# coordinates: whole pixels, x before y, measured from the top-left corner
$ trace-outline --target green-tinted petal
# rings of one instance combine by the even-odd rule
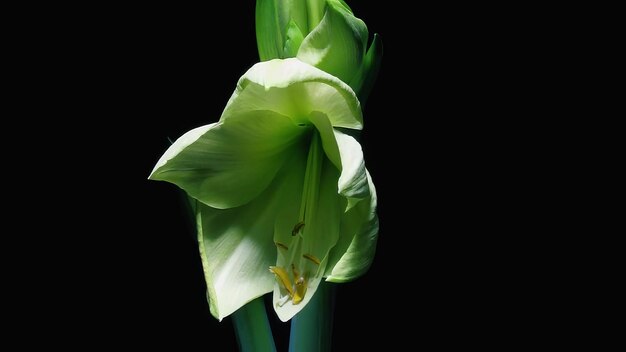
[[[382,40],[378,34],[375,34],[372,44],[371,44],[363,61],[361,68],[350,83],[350,85],[357,94],[362,104],[367,100],[378,74],[382,60],[383,50]]]
[[[346,200],[338,194],[337,185],[337,180],[339,176],[339,172],[329,160],[325,158],[323,166],[318,197],[318,202],[310,221],[308,221],[304,230],[304,239],[302,247],[304,253],[312,254],[320,259],[326,258],[330,249],[336,244],[339,234],[341,218]],[[321,270],[319,276],[323,276],[324,270]]]
[[[377,199],[374,185],[368,173],[367,176],[371,195],[369,199],[360,202],[343,215],[341,226],[341,235],[337,244],[332,250],[329,258],[329,262],[326,268],[327,281],[334,282],[344,282],[352,280],[364,274],[370,266],[374,257],[378,235],[378,218],[376,214]]]
[[[275,256],[275,249],[267,234],[271,235],[271,222],[266,214],[255,212],[264,207],[258,202],[253,202],[242,207],[223,210],[211,208],[199,202],[198,206],[197,217],[200,252],[204,269],[211,313],[220,320],[232,313],[248,302],[270,291],[273,286],[273,278],[267,274],[267,267],[273,263]]]
[[[273,59],[295,57],[304,37],[318,25],[324,14],[327,0],[257,0],[256,9],[256,30],[258,51],[261,61],[267,61]]]
[[[323,17],[325,11],[327,0],[306,0],[307,8],[308,32],[310,32],[319,24]]]
[[[304,36],[309,33],[308,26],[308,19],[307,0],[282,0],[281,2],[283,7],[282,9],[284,18],[288,21],[294,21]],[[292,55],[292,57],[296,55]]]
[[[279,14],[279,6],[280,0],[257,0],[255,14],[257,45],[261,62],[277,58],[283,58],[283,37],[282,26]]]
[[[328,0],[324,17],[317,27],[306,36],[297,54],[297,58],[337,77],[346,82],[351,82],[360,67],[364,56],[367,43],[368,33],[367,28],[363,21],[355,17],[345,4],[335,0]]]
[[[318,131],[321,139],[323,148],[325,153],[328,158],[338,170],[342,169],[340,153],[338,145],[335,137],[334,130],[328,118],[325,114],[315,111],[310,114],[309,119]]]
[[[285,57],[295,57],[296,54],[304,38],[304,36],[301,30],[298,26],[294,20],[290,20],[286,32],[286,38],[283,51]]]
[[[356,202],[369,196],[370,187],[369,189],[363,154],[361,146],[355,138],[340,131],[333,129],[325,115],[317,112],[312,112],[309,118],[318,131],[320,135],[325,154],[340,172],[340,176],[338,180],[338,189],[339,193],[348,199],[348,208],[352,207]]]
[[[201,256],[207,285],[211,313],[220,320],[251,300],[273,290],[275,280],[268,268],[276,263],[277,249],[273,242],[274,228],[276,219],[283,209],[298,208],[299,202],[299,191],[301,187],[303,170],[298,169],[294,171],[290,165],[285,165],[267,189],[253,201],[243,206],[229,209],[214,209],[198,202],[197,214],[198,232]]]
[[[174,158],[188,147],[193,144],[208,131],[211,130],[217,126],[217,123],[213,123],[208,125],[202,126],[191,130],[187,132],[176,140],[166,151],[161,157],[158,161],[150,174],[149,179],[155,179],[156,174],[171,160]]]
[[[300,221],[298,220],[302,197],[303,182],[305,173],[306,163],[306,148],[303,148],[303,153],[294,153],[289,162],[291,173],[290,177],[297,180],[290,187],[290,191],[293,195],[293,198],[286,202],[284,206],[277,209],[277,215],[273,235],[273,241],[289,246],[293,238],[292,232],[295,225]],[[278,251],[278,260],[271,265],[283,265],[288,258],[285,257],[286,251]]]
[[[293,124],[292,120],[275,112],[265,110],[241,113],[224,122],[198,128],[189,132],[176,141],[168,150],[159,161],[151,175],[151,179],[168,181],[175,184],[184,190],[191,196],[210,206],[217,208],[229,208],[245,204],[260,194],[268,185],[284,162],[287,155],[306,129]]]
[[[308,117],[312,111],[316,111],[326,114],[333,127],[342,127],[354,129],[362,129],[362,117],[360,104],[353,90],[346,84],[334,76],[296,59],[292,58],[283,60],[273,60],[256,64],[242,76],[222,115],[221,120],[226,120],[243,112],[259,110],[270,110],[292,118],[295,123],[308,123]]]
[[[337,194],[337,180],[339,173],[335,166],[327,159],[325,159],[321,175],[318,201],[315,209],[307,211],[315,211],[310,220],[305,224],[302,235],[292,236],[291,231],[298,219],[297,212],[286,213],[277,219],[276,233],[274,237],[276,241],[284,243],[290,247],[291,251],[279,251],[277,265],[291,270],[290,265],[293,261],[297,270],[303,271],[307,279],[308,287],[303,300],[298,304],[293,304],[290,300],[281,305],[281,288],[279,283],[275,283],[274,296],[274,307],[280,319],[285,322],[290,319],[306,305],[314,294],[326,270],[330,250],[334,247],[339,238],[341,218],[345,204],[345,199]],[[322,261],[317,265],[303,257],[289,258],[292,253],[299,255],[311,255]],[[294,246],[301,246],[298,251]]]
[[[362,148],[358,141],[353,137],[336,130],[334,132],[335,139],[338,145],[341,159],[341,176],[339,177],[338,184],[339,193],[349,199],[348,208],[352,207],[356,202],[369,196],[371,187],[368,183],[367,172],[365,166]]]

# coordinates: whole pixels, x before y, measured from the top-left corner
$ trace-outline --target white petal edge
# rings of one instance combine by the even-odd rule
[[[355,138],[335,129],[334,134],[338,146],[341,162],[341,174],[338,181],[338,190],[340,194],[348,198],[347,210],[356,204],[359,200],[364,199],[370,195],[370,187],[364,160],[363,152],[360,144]]]
[[[375,187],[368,172],[367,175],[371,198],[367,201],[363,201],[344,215],[344,220],[342,220],[341,237],[335,248],[332,249],[328,266],[326,269],[326,281],[339,283],[351,281],[366,273],[374,259],[378,235],[379,226],[378,219],[376,212],[377,203],[377,199]]]
[[[318,111],[326,114],[334,127],[341,127],[353,129],[363,129],[363,120],[360,103],[355,93],[350,86],[339,79],[321,70],[294,58],[287,59],[276,59],[255,64],[240,78],[235,91],[227,103],[220,120],[226,120],[240,112],[259,110],[272,110],[295,119],[306,117],[313,111]]]
[[[196,141],[209,130],[218,124],[217,123],[214,123],[199,127],[198,127],[187,132],[175,141],[175,143],[170,146],[157,162],[148,178],[150,179],[155,173],[159,169],[183,150]]]

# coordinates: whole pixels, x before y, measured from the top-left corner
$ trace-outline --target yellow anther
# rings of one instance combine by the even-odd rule
[[[280,284],[288,291],[290,297],[293,297],[294,293],[294,291],[292,287],[291,281],[286,270],[280,267],[272,266],[269,267],[270,272],[274,273],[278,279]]]
[[[319,266],[321,262],[318,258],[311,254],[303,254],[303,258],[307,259],[311,261],[317,265]]]
[[[294,264],[291,264],[291,267],[294,279],[294,284],[291,280],[288,273],[284,268],[275,266],[270,266],[269,270],[275,275],[279,283],[287,292],[289,296],[283,296],[282,303],[279,303],[280,307],[285,303],[288,298],[291,298],[292,304],[299,304],[303,299],[306,293],[307,289],[307,280],[304,276],[300,276],[299,273]]]
[[[300,277],[296,280],[295,285],[295,291],[292,297],[292,303],[295,304],[299,304],[303,299],[306,293],[307,287],[307,283],[305,278],[304,277]]]

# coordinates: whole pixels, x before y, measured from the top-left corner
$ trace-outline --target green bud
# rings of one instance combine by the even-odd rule
[[[355,16],[349,6],[342,0],[257,0],[256,13],[256,27],[258,48],[261,62],[277,58],[281,59],[295,57],[340,79],[352,87],[361,99],[365,98],[376,76],[382,55],[382,43],[379,37],[375,36],[375,40],[367,51],[368,29],[364,22]]]

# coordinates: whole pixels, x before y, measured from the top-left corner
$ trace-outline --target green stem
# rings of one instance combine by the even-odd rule
[[[308,303],[306,307],[291,319],[291,327],[289,349],[290,352],[326,352],[331,350],[331,340],[333,319],[334,303],[334,286],[333,284],[322,281],[314,295]]]
[[[239,347],[240,352],[276,352],[276,349],[266,312],[263,297],[259,297],[243,306],[232,314],[232,318]]]

